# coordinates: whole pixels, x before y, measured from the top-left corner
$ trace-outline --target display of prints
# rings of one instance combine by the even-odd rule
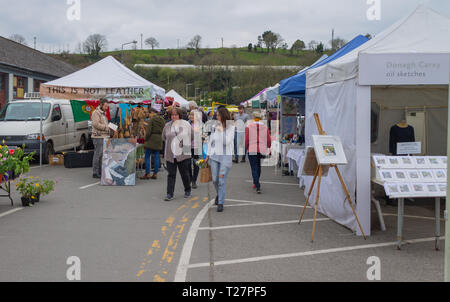
[[[395,179],[393,174],[394,172],[390,170],[380,170],[380,177],[383,181],[388,182],[393,181]]]
[[[445,182],[447,179],[447,174],[445,170],[435,170],[433,171],[435,179],[440,182]]]
[[[434,176],[432,170],[422,170],[421,172],[420,170],[421,176],[423,181],[428,182],[433,182],[434,180]]]
[[[433,184],[427,184],[426,187],[427,190],[430,195],[437,195],[439,193],[439,189],[437,185],[438,184],[431,183]]]
[[[400,158],[398,157],[388,157],[388,163],[389,167],[394,168],[400,168]]]
[[[439,191],[442,193],[445,193],[446,195],[447,191],[447,184],[438,184]]]
[[[438,159],[440,158],[434,157],[428,157],[429,167],[434,169],[435,168],[441,168],[442,166],[441,167],[442,162]]]
[[[135,186],[136,166],[136,140],[132,139],[104,139],[104,145],[102,163],[102,173],[101,184],[105,186]]]
[[[348,163],[345,154],[340,138],[336,136],[312,135],[313,140],[314,148],[319,165],[327,165],[331,164],[344,165]]]
[[[442,164],[443,164],[446,168],[448,164],[447,161],[447,157],[440,157],[440,160]]]

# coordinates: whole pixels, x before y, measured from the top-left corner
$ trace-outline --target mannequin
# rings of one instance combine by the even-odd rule
[[[415,142],[415,137],[414,128],[407,123],[406,119],[404,119],[392,127],[390,131],[389,150],[390,153],[395,156],[400,155],[405,155],[403,154],[397,154],[397,143]]]

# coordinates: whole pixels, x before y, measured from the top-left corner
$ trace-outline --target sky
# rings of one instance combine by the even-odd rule
[[[265,0],[14,0],[0,0],[0,36],[9,37],[14,33],[24,36],[29,46],[33,46],[33,38],[37,38],[37,49],[46,52],[56,52],[62,50],[74,51],[78,43],[82,42],[91,34],[99,33],[106,36],[109,50],[121,49],[122,44],[136,40],[140,50],[142,33],[144,42],[147,37],[156,37],[162,49],[183,47],[197,34],[202,37],[202,47],[216,48],[221,46],[223,37],[225,47],[237,46],[241,47],[257,41],[257,37],[267,30],[281,34],[290,47],[298,38],[307,44],[312,40],[328,43],[331,39],[331,32],[334,27],[336,37],[350,40],[359,34],[369,33],[375,35],[409,14],[420,4],[424,4],[442,14],[450,17],[450,1],[446,0]],[[376,1],[380,3],[380,20],[368,20],[367,11],[374,6]],[[69,20],[68,11],[80,12],[78,20]],[[80,9],[76,10],[78,1]],[[143,47],[148,48],[144,43]]]

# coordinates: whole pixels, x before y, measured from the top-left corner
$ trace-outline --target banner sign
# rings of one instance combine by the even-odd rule
[[[414,53],[396,54],[367,54],[363,53],[359,55],[359,85],[448,85],[450,80],[450,54],[418,54]]]
[[[44,84],[40,84],[40,97],[49,97],[59,99],[81,100],[90,99],[99,99],[103,97],[110,96],[120,97],[121,96],[130,96],[138,98],[146,97],[152,99],[152,92],[151,88],[146,87],[138,88],[134,87],[122,88],[90,88],[68,87],[48,86]]]

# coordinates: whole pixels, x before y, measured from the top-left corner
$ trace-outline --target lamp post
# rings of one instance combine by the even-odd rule
[[[187,85],[186,83],[186,100],[188,100],[188,87],[194,85],[192,83],[188,83]]]
[[[121,63],[123,63],[123,53],[124,47],[125,45],[134,44],[136,45],[137,41],[134,40],[134,41],[122,44],[121,57]]]

